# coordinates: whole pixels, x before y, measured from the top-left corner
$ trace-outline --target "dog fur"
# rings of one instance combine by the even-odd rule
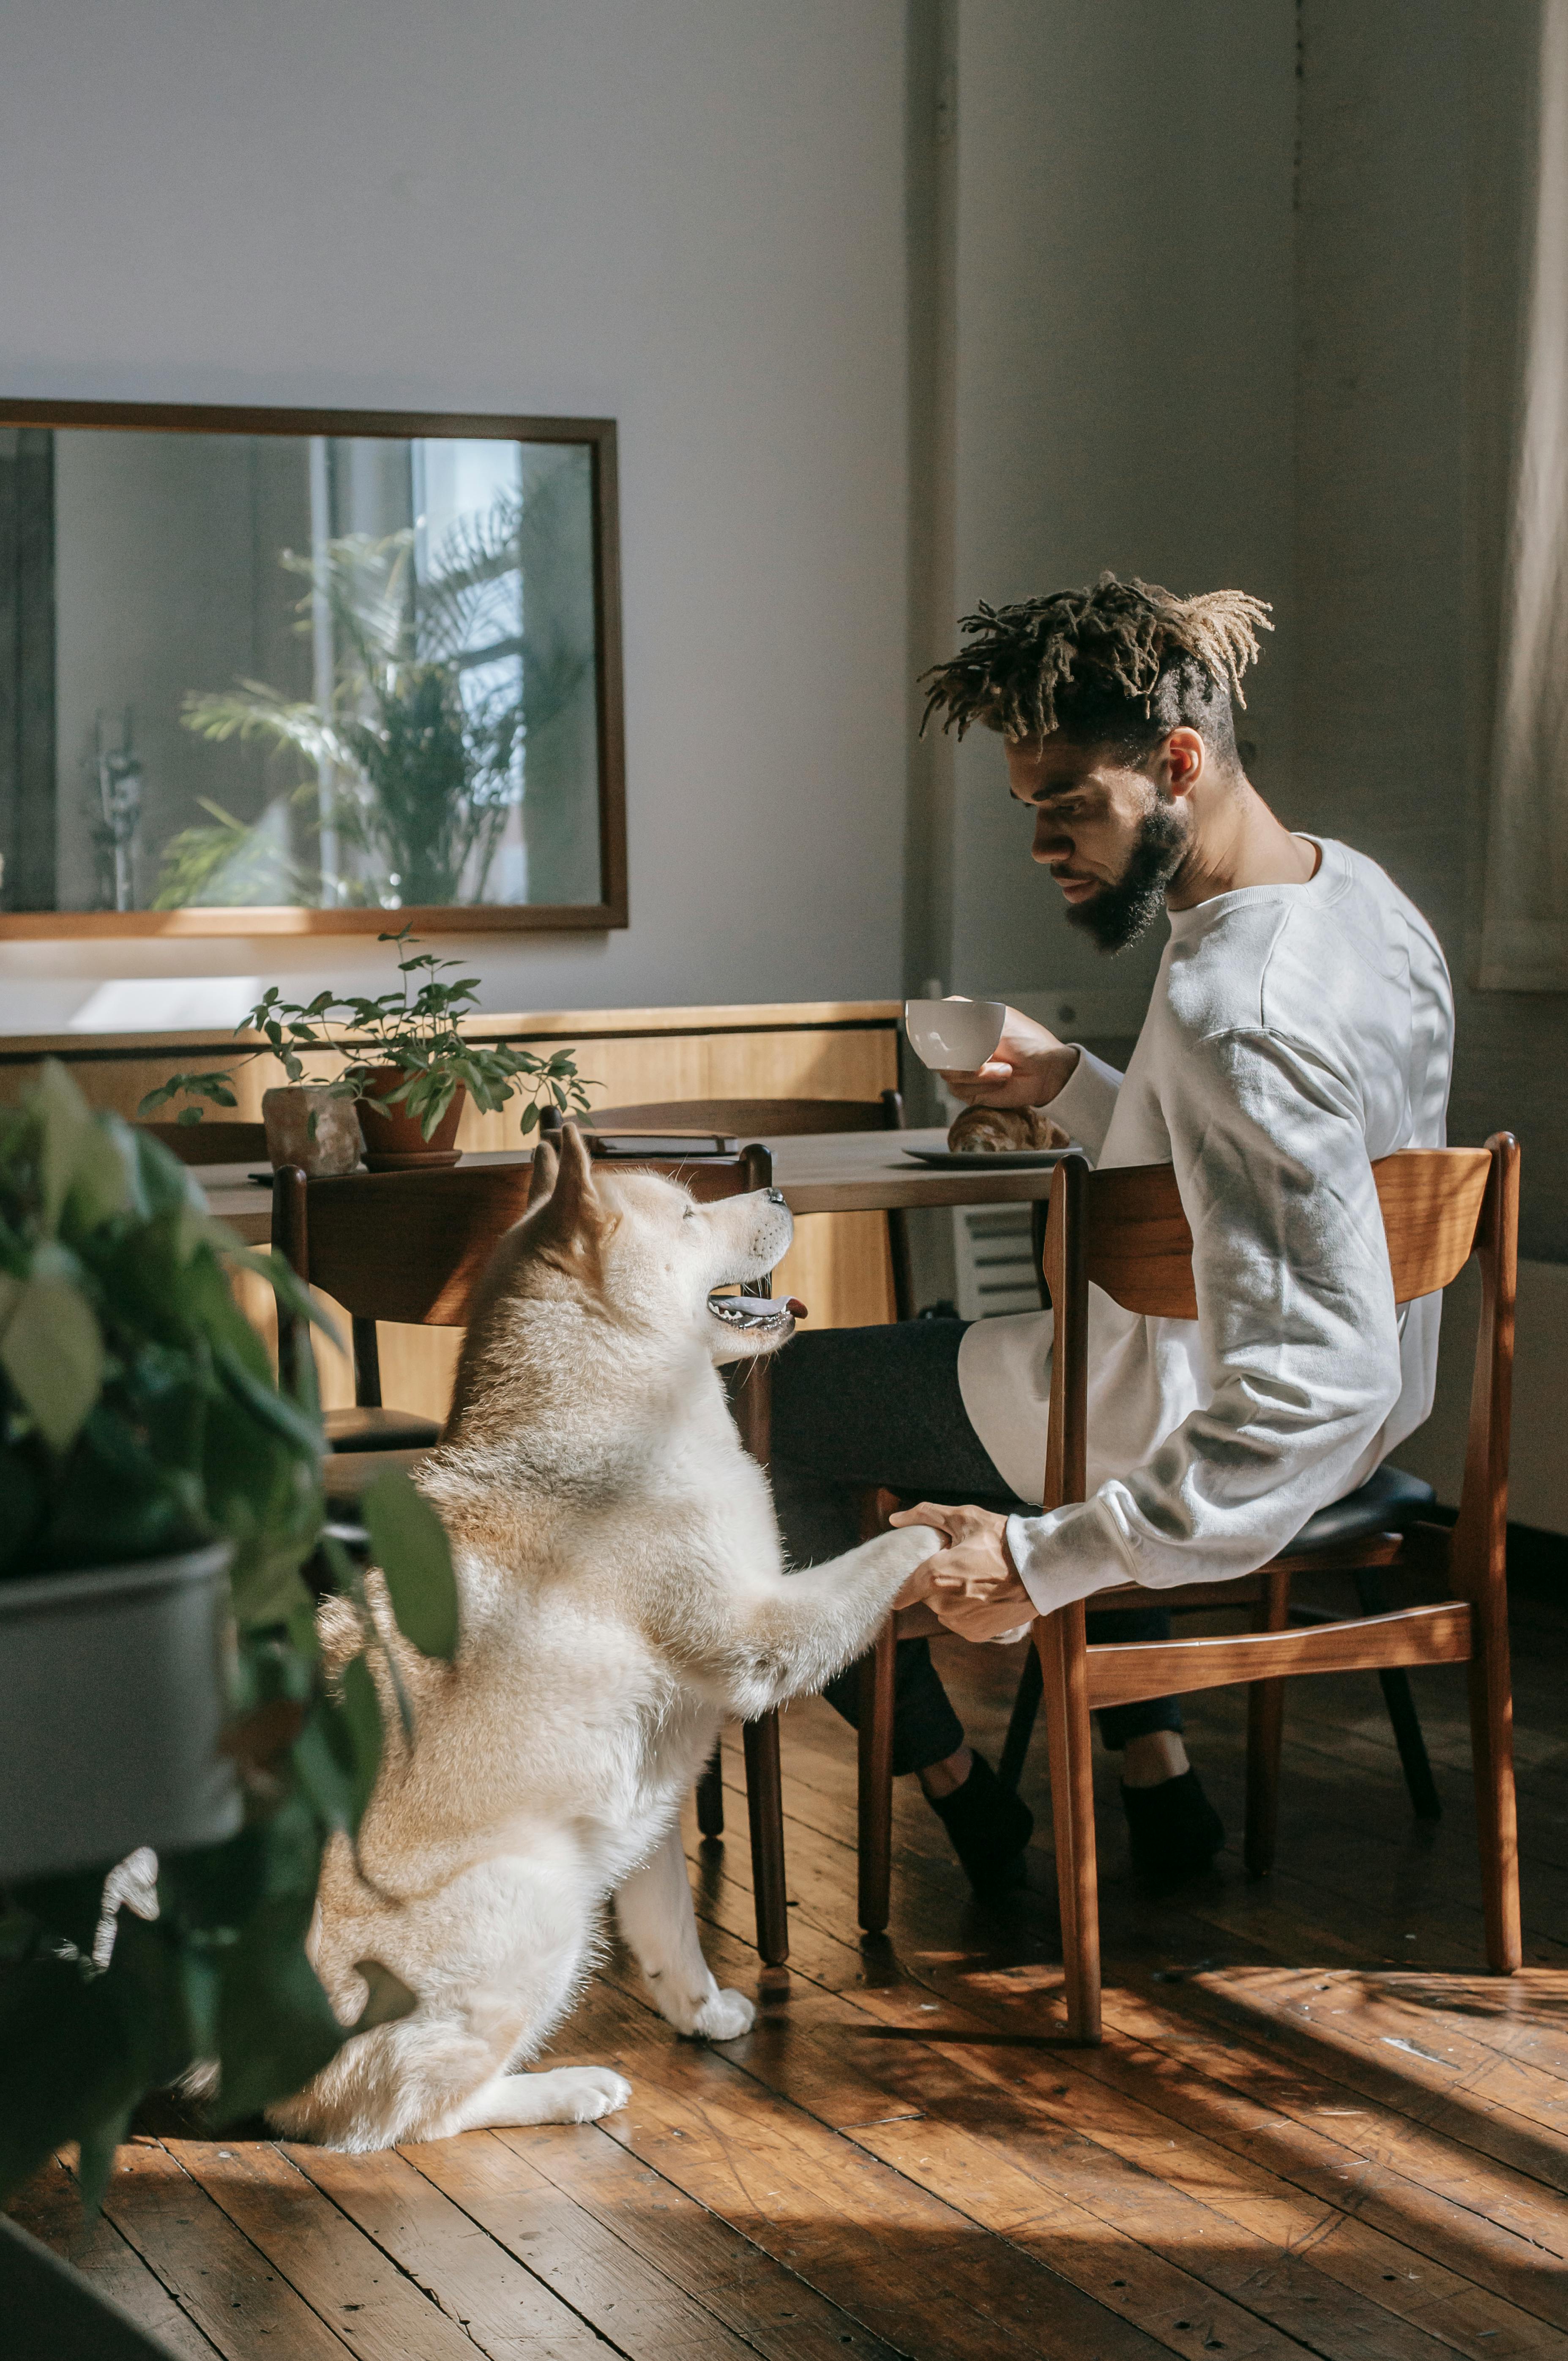
[[[526,2071],[586,1982],[608,1896],[659,2010],[680,2033],[725,2041],[751,2026],[752,2003],[718,1986],[701,1954],[678,1826],[679,1810],[729,1717],[751,1718],[821,1685],[861,1653],[941,1538],[927,1528],[889,1532],[819,1569],[786,1576],[766,1478],[738,1441],[718,1367],[776,1349],[794,1327],[782,1310],[756,1329],[736,1329],[709,1308],[710,1290],[769,1273],[788,1246],[793,1224],[782,1197],[765,1191],[704,1204],[658,1175],[596,1173],[570,1126],[558,1161],[542,1146],[528,1213],[499,1246],[474,1304],[445,1435],[417,1477],[451,1535],[462,1631],[451,1665],[422,1658],[398,1635],[374,1576],[377,1619],[414,1708],[415,1742],[406,1747],[388,1686],[384,1762],[355,1848],[334,1839],[323,1862],[311,1956],[342,2022],[357,2021],[379,1963],[417,1996],[411,2014],[357,2033],[302,2092],[269,2111],[281,2133],[359,2152],[483,2126],[590,2120],[624,2103],[630,2086],[606,2067]],[[325,1614],[328,1651],[358,1645],[346,1609]]]

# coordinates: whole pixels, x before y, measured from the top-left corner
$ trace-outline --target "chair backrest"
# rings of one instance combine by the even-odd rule
[[[187,1166],[198,1167],[250,1161],[268,1162],[269,1154],[265,1126],[259,1123],[204,1119],[190,1126],[173,1122],[148,1122],[133,1126],[158,1140]]]
[[[588,1121],[595,1132],[709,1134],[740,1137],[793,1136],[824,1132],[897,1130],[904,1127],[903,1102],[899,1092],[890,1090],[869,1101],[804,1098],[702,1098],[594,1109]]]
[[[337,1301],[354,1320],[445,1326],[465,1325],[469,1301],[498,1243],[526,1212],[532,1160],[513,1162],[394,1173],[308,1179],[298,1168],[286,1168],[275,1177],[273,1241],[301,1277]],[[765,1151],[749,1149],[737,1156],[685,1160],[666,1158],[617,1165],[616,1171],[653,1171],[680,1180],[706,1202],[768,1185],[772,1173]]]
[[[1091,1171],[1085,1179],[1082,1218],[1088,1279],[1126,1309],[1152,1316],[1197,1318],[1191,1266],[1192,1240],[1170,1165],[1154,1165]],[[1448,1286],[1475,1249],[1480,1213],[1493,1159],[1489,1149],[1402,1150],[1372,1167],[1383,1216],[1397,1302],[1404,1303]]]
[[[1480,1257],[1483,1291],[1464,1479],[1453,1560],[1458,1586],[1474,1596],[1484,1583],[1502,1579],[1516,1286],[1519,1150],[1512,1136],[1499,1133],[1484,1148],[1401,1151],[1373,1165],[1398,1303],[1446,1289],[1474,1254]],[[1055,1314],[1045,1504],[1056,1507],[1085,1495],[1088,1288],[1095,1284],[1127,1310],[1149,1316],[1196,1318],[1191,1236],[1170,1165],[1091,1170],[1081,1156],[1064,1157],[1053,1174],[1044,1268]]]

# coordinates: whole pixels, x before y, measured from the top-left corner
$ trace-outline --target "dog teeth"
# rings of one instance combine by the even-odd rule
[[[713,1315],[727,1323],[739,1328],[769,1328],[779,1325],[788,1314],[788,1305],[772,1299],[709,1296],[707,1307]]]

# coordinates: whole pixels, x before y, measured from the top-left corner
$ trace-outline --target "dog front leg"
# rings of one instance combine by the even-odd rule
[[[615,1897],[619,1925],[662,2015],[683,2034],[720,2041],[732,2039],[750,2029],[755,2015],[753,2004],[737,1990],[720,1990],[707,1964],[698,1939],[687,1870],[678,1827],[673,1828],[652,1856],[628,1878]]]
[[[929,1527],[909,1527],[883,1532],[836,1560],[779,1579],[752,1606],[732,1659],[732,1686],[726,1703],[743,1719],[753,1719],[795,1696],[816,1693],[838,1672],[865,1652],[910,1576],[943,1546],[943,1535]]]

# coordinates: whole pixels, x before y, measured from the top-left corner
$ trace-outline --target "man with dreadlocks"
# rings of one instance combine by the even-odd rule
[[[1013,797],[1034,814],[1033,856],[1060,885],[1069,922],[1115,953],[1166,911],[1171,929],[1144,1027],[1124,1076],[1014,1011],[987,1066],[945,1078],[971,1104],[1048,1110],[1102,1166],[1171,1163],[1193,1235],[1197,1322],[1139,1317],[1091,1290],[1089,1499],[1041,1515],[1052,1315],[918,1323],[800,1337],[775,1367],[772,1464],[784,1532],[800,1563],[852,1544],[854,1487],[872,1482],[928,1496],[899,1519],[945,1532],[932,1600],[948,1627],[974,1640],[998,1639],[1039,1614],[1133,1582],[1151,1592],[1147,1611],[1090,1614],[1091,1639],[1162,1638],[1169,1630],[1157,1594],[1190,1580],[1245,1576],[1279,1551],[1315,1511],[1356,1488],[1430,1412],[1435,1377],[1438,1299],[1396,1311],[1372,1163],[1398,1148],[1443,1145],[1452,1044],[1452,993],[1442,952],[1427,922],[1377,866],[1344,845],[1288,831],[1244,774],[1232,719],[1267,609],[1236,590],[1188,598],[1107,574],[1095,585],[967,617],[962,652],[931,674],[928,709],[961,733],[977,720],[1002,735]],[[978,1890],[1017,1883],[1032,1817],[969,1747],[922,1641],[899,1648],[894,1768],[918,1773]],[[1186,1757],[1174,1699],[1102,1714],[1102,1737],[1124,1752],[1123,1788],[1135,1866],[1167,1890],[1209,1863],[1224,1833]],[[858,1687],[851,1673],[828,1693],[852,1720]]]

